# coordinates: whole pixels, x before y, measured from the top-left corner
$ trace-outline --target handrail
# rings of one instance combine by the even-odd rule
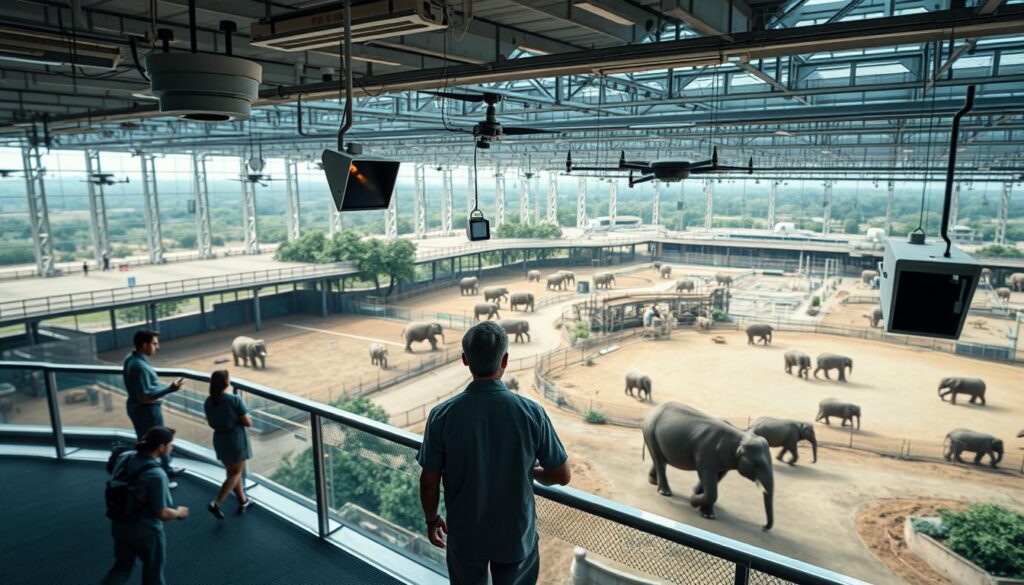
[[[533,488],[536,495],[591,515],[641,531],[680,545],[732,562],[737,566],[737,584],[741,575],[754,570],[803,585],[868,585],[862,581],[660,516],[572,488],[545,486],[536,482]],[[251,394],[342,424],[412,449],[418,449],[422,439],[419,435],[321,403],[310,400],[260,384],[233,377],[232,385]],[[0,369],[39,370],[49,375],[53,373],[120,374],[123,369],[118,366],[67,364],[32,361],[0,361]],[[155,368],[158,375],[166,377],[183,377],[194,381],[209,382],[210,375],[189,369],[173,368]],[[47,383],[47,394],[57,391],[55,385]],[[54,429],[54,433],[63,433],[63,429]],[[58,402],[51,396],[51,404]]]

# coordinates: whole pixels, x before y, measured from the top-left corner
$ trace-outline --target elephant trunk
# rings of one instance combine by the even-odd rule
[[[815,463],[817,462],[818,443],[815,438],[810,438],[810,442],[812,446],[812,462]]]
[[[774,519],[773,510],[773,480],[771,471],[770,469],[755,482],[763,493],[764,506],[766,515],[766,523],[763,527],[763,531],[769,531],[773,526]]]
[[[853,362],[851,361],[849,361],[847,365],[848,365],[849,369],[849,373],[852,375],[853,366]]]
[[[994,463],[999,464],[1002,460],[1004,455],[1004,451],[1001,445],[997,445],[992,452],[994,453],[993,458]]]

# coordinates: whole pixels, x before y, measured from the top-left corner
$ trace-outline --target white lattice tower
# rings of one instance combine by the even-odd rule
[[[529,184],[529,179],[522,175],[519,180],[520,186],[520,223],[525,225],[529,223],[530,217]]]
[[[711,230],[713,223],[713,208],[714,188],[712,180],[705,180],[704,189],[706,197],[705,230]]]
[[[832,188],[831,180],[824,183],[823,206],[823,215],[822,232],[825,236],[831,233],[831,210]]]
[[[466,202],[466,206],[467,218],[469,213],[473,211],[475,205],[476,187],[476,179],[477,175],[476,170],[472,167],[468,167],[468,188]]]
[[[55,275],[56,271],[52,235],[48,214],[48,209],[43,178],[43,169],[41,161],[41,156],[38,146],[33,148],[23,148],[22,153],[24,170],[26,181],[26,191],[37,270],[37,275],[46,277]]]
[[[887,182],[887,202],[885,216],[885,226],[886,236],[891,235],[891,231],[893,222],[894,200],[895,183],[891,180]]]
[[[652,214],[652,225],[656,226],[661,224],[660,207],[660,181],[653,181],[652,187],[653,189]]]
[[[774,180],[769,181],[769,191],[767,215],[768,230],[772,231],[776,223],[776,211],[777,189],[780,181]]]
[[[208,188],[208,182],[206,166],[206,156],[194,151],[192,155],[194,172],[193,191],[197,238],[197,247],[200,257],[205,259],[213,257],[212,246],[212,234]]]
[[[961,187],[960,183],[955,183],[952,193],[951,199],[949,223],[948,226],[951,231],[957,225],[958,217],[960,192]],[[957,232],[953,231],[954,235]]]
[[[258,239],[257,226],[256,195],[256,183],[246,179],[247,172],[246,165],[246,161],[244,157],[239,157],[242,190],[243,216],[243,231],[246,254],[260,254]]]
[[[553,225],[558,225],[557,206],[558,193],[557,192],[557,173],[553,172],[548,173],[549,180],[547,204],[547,222]]]
[[[609,225],[614,226],[616,221],[617,215],[618,187],[618,183],[614,180],[610,183],[609,194]]]
[[[390,203],[384,213],[385,235],[385,239],[389,241],[397,239],[397,199],[398,194],[397,183],[396,187],[393,191]]]
[[[102,181],[96,180],[94,175],[102,172],[100,161],[99,150],[85,150],[86,171],[88,176],[88,191],[91,231],[94,249],[94,259],[97,264],[101,263],[104,255],[110,255],[110,247],[109,230],[105,205],[104,187]]]
[[[421,164],[417,164],[414,168],[414,185],[415,207],[416,218],[415,225],[415,234],[416,238],[426,238],[426,207],[425,184],[425,166]]]
[[[497,170],[495,177],[496,183],[496,204],[497,208],[496,217],[496,227],[505,224],[505,209],[506,205],[505,198],[505,183],[504,178],[499,167]]]
[[[1005,245],[1006,241],[1008,214],[1012,184],[1008,182],[1003,185],[1002,195],[998,214],[996,238],[996,243],[1000,245]]]
[[[300,213],[299,190],[297,166],[297,162],[286,158],[285,163],[286,209],[286,224],[287,238],[289,242],[299,239],[300,235]]]
[[[586,213],[586,178],[580,177],[578,180],[577,203],[577,214],[576,227],[582,229],[586,227],[587,218]]]
[[[160,264],[164,263],[162,236],[155,168],[155,158],[148,154],[139,155],[142,176],[145,218],[147,230],[147,248],[149,255],[150,264]]]
[[[452,173],[451,169],[446,168],[442,170],[442,231],[445,236],[449,236],[452,232],[453,212],[453,196]]]

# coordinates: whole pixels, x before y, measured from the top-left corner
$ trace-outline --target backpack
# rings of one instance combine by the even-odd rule
[[[138,478],[142,473],[160,466],[158,462],[152,462],[142,466],[132,474],[125,474],[123,467],[120,473],[111,477],[106,483],[105,493],[106,507],[106,516],[111,520],[128,522],[138,520],[146,506],[147,502],[142,496],[143,492],[138,484]],[[108,470],[112,473],[118,459],[128,448],[115,448],[108,463]]]

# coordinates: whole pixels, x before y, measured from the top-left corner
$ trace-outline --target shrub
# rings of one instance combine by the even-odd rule
[[[813,296],[810,303],[810,306],[815,308],[820,307],[821,303],[821,300],[819,296]]]
[[[718,309],[713,309],[711,316],[712,320],[716,322],[722,322],[727,320],[728,316],[726,312],[722,310]]]
[[[591,357],[587,357],[584,361],[584,365],[590,367],[595,365],[595,360]]]
[[[942,524],[941,519],[935,518],[911,518],[911,525],[914,531],[918,533],[924,534],[936,539],[945,540],[949,534],[948,528]]]
[[[1024,252],[1012,246],[989,245],[978,249],[975,253],[976,256],[986,256],[1003,257],[1020,258],[1024,257]]]
[[[563,324],[562,319],[558,319],[554,321],[553,325],[556,330],[560,330],[562,328]]]
[[[606,424],[607,421],[604,413],[599,410],[591,409],[585,412],[584,418],[585,422],[592,424]]]
[[[942,511],[942,524],[949,530],[946,542],[950,549],[962,555],[993,575],[1024,579],[1024,515],[999,505],[991,504],[975,504],[969,506],[967,510],[962,512]]]
[[[570,333],[570,344],[575,345],[578,340],[582,340],[589,339],[591,335],[589,324],[585,322],[577,322]]]

